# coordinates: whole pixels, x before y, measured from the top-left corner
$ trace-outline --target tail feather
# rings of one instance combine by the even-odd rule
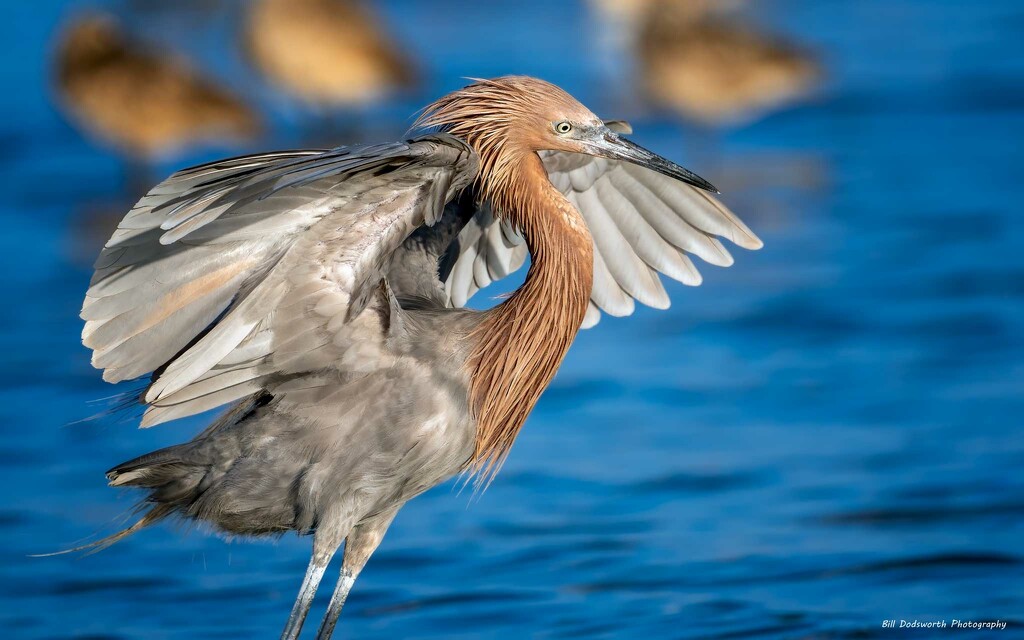
[[[210,519],[196,512],[195,505],[220,475],[210,472],[226,466],[239,456],[239,435],[231,430],[220,434],[220,430],[243,421],[272,397],[264,394],[252,396],[248,402],[238,403],[191,441],[158,450],[119,464],[105,473],[109,483],[113,487],[137,487],[148,491],[148,495],[138,506],[136,513],[145,512],[135,523],[120,531],[90,543],[51,553],[37,554],[30,557],[44,557],[80,552],[95,553],[112,545],[132,534],[175,513],[186,519]],[[244,526],[237,527],[239,532],[248,533]],[[217,521],[223,529],[225,523]]]
[[[113,534],[96,541],[69,549],[48,553],[30,555],[29,557],[48,557],[86,551],[86,556],[103,550],[134,533],[164,518],[170,514],[173,509],[168,505],[158,504],[145,513],[138,521],[126,528]]]
[[[161,485],[169,479],[166,471],[170,471],[182,463],[181,454],[182,445],[176,445],[145,454],[120,464],[108,470],[105,474],[111,486],[132,486],[149,488]]]
[[[169,447],[121,464],[106,473],[110,486],[119,487],[128,486],[150,489],[149,502],[176,506],[196,496],[196,490],[208,470],[204,465],[191,464],[183,458],[190,444]]]

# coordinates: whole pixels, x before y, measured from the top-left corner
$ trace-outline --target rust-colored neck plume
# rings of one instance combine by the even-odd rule
[[[499,469],[524,422],[561,363],[584,318],[592,288],[593,268],[593,242],[583,217],[550,182],[536,150],[550,148],[551,138],[544,138],[553,121],[568,118],[583,122],[596,117],[563,90],[540,80],[524,77],[508,77],[491,80],[480,80],[433,103],[416,124],[422,126],[436,126],[465,140],[481,158],[477,182],[480,199],[490,201],[497,215],[513,224],[524,234],[531,256],[531,266],[524,284],[507,300],[488,312],[472,337],[477,345],[471,359],[471,402],[478,424],[476,445],[470,468],[483,483]]]
[[[524,284],[508,299],[490,311],[474,336],[478,346],[471,361],[472,373],[471,401],[478,421],[476,447],[471,467],[483,482],[497,472],[529,414],[555,374],[577,333],[586,312],[592,288],[593,268],[593,242],[582,216],[550,183],[538,156],[532,152],[514,164],[515,184],[528,185],[511,193],[491,194],[497,209],[521,229],[531,253],[531,265]]]

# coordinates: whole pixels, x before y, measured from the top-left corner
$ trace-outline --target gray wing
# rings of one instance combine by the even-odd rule
[[[711,264],[728,267],[734,260],[718,238],[725,238],[745,249],[759,249],[763,244],[748,227],[715,198],[698,189],[633,164],[566,152],[541,152],[541,157],[553,184],[582,212],[594,239],[594,286],[583,328],[597,324],[602,311],[614,316],[628,316],[634,312],[635,300],[654,308],[666,308],[671,304],[657,274],[663,274],[688,285],[697,286],[703,281],[690,256],[696,256]],[[527,253],[520,236],[497,223],[487,211],[481,211],[459,236],[460,253],[445,284],[452,304],[464,304],[478,289],[522,266]]]
[[[393,252],[421,225],[435,223],[450,198],[468,184],[476,170],[476,158],[465,144],[450,136],[436,134],[403,143],[251,156],[182,171],[155,188],[127,215],[101,255],[81,314],[86,323],[82,341],[94,351],[93,362],[110,382],[156,372],[143,398],[150,405],[142,424],[146,426],[209,409],[257,391],[267,375],[286,375],[334,365],[351,371],[372,367],[386,356],[382,338],[394,298],[381,282]]]

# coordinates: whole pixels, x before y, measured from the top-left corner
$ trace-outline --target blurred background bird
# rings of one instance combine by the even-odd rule
[[[724,126],[748,123],[776,109],[795,102],[812,92],[823,77],[821,66],[810,52],[784,38],[763,32],[741,16],[746,4],[737,0],[628,0],[623,2],[592,0],[591,5],[603,20],[607,41],[615,60],[629,59],[633,64],[644,94],[653,105],[670,110],[690,121],[705,126]]]
[[[372,10],[357,0],[259,0],[253,4],[246,19],[244,45],[252,63],[271,84],[314,110],[320,117],[321,136],[339,133],[332,116],[338,110],[349,109],[348,119],[357,111],[413,86],[416,79],[414,63],[388,34]],[[357,127],[347,127],[344,135],[351,135]]]
[[[74,18],[58,35],[52,68],[54,89],[59,107],[88,138],[118,154],[124,160],[123,198],[134,199],[154,181],[159,161],[177,158],[199,148],[243,143],[255,139],[261,131],[261,119],[253,107],[218,80],[208,76],[181,55],[127,35],[114,16],[103,13],[87,13]],[[83,214],[78,217],[71,252],[83,259],[93,253],[117,222],[124,204],[120,198],[82,204]]]
[[[590,6],[596,12],[616,31],[618,37],[624,40],[631,40],[631,33],[635,34],[643,23],[650,15],[661,12],[670,12],[679,18],[697,20],[711,13],[734,9],[740,6],[742,0],[590,0]]]
[[[78,17],[59,35],[54,64],[54,82],[60,105],[74,123],[93,139],[114,149],[134,163],[149,163],[193,147],[217,141],[243,141],[252,139],[260,132],[259,116],[238,96],[223,87],[224,83],[204,76],[198,69],[179,55],[138,41],[128,36],[111,15],[95,13]]]
[[[705,125],[735,124],[755,119],[777,108],[793,103],[810,93],[822,76],[821,68],[810,53],[782,38],[764,33],[739,21],[726,19],[714,13],[696,17],[693,11],[664,10],[659,3],[645,17],[636,46],[645,91],[655,103],[673,110],[687,118]],[[670,2],[665,6],[676,6],[677,2]]]

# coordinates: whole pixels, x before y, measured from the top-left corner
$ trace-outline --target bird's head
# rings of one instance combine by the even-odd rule
[[[62,35],[58,56],[65,64],[73,64],[84,66],[101,63],[121,51],[123,46],[123,36],[115,19],[107,14],[96,13],[82,16],[67,28]]]
[[[620,135],[618,123],[604,121],[561,88],[539,79],[523,76],[508,76],[494,79],[478,80],[466,87],[448,94],[427,107],[415,126],[439,128],[463,139],[480,155],[482,176],[485,182],[504,175],[523,160],[524,155],[546,150],[573,152],[634,163],[708,191],[718,193],[713,185],[686,169],[639,146]]]

